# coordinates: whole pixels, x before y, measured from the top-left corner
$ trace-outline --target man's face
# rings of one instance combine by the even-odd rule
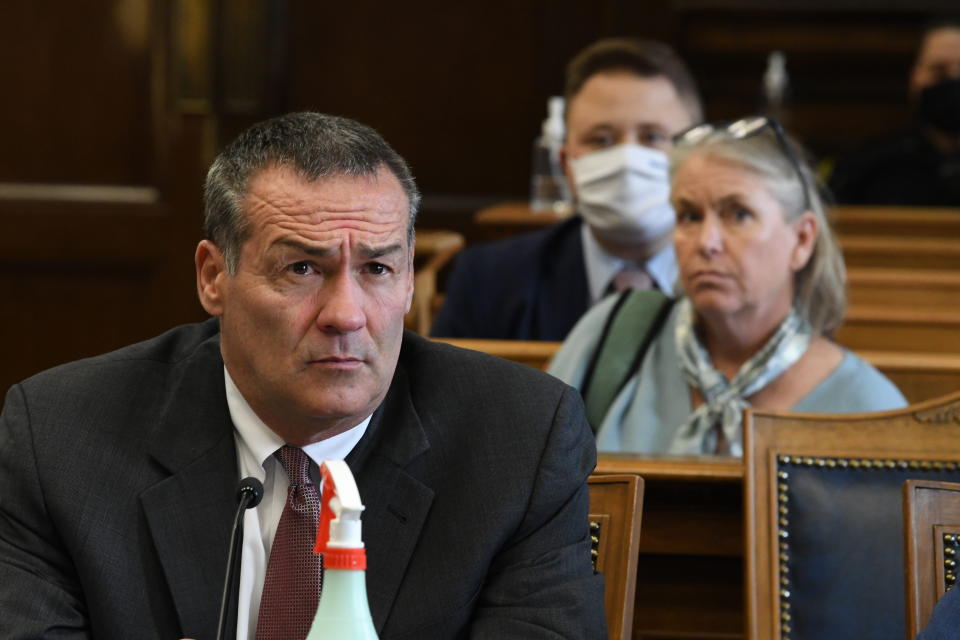
[[[694,124],[672,83],[664,76],[642,77],[628,71],[613,71],[595,74],[589,78],[567,106],[567,136],[564,148],[564,157],[568,160],[609,147],[630,142],[665,152],[671,145],[671,137]],[[575,184],[567,163],[567,175],[570,185]]]
[[[236,274],[227,274],[219,248],[205,240],[197,249],[197,267],[201,301],[210,313],[221,318],[221,349],[229,374],[258,417],[289,442],[302,445],[350,429],[375,410],[385,396],[398,360],[405,312],[409,309],[413,291],[412,247],[407,242],[408,200],[398,180],[387,169],[368,177],[339,176],[308,182],[286,167],[272,167],[252,176],[243,207],[250,229],[242,248]]]
[[[960,78],[960,29],[947,27],[931,31],[925,38],[911,75],[910,84],[911,93],[915,98],[923,89],[947,80]]]

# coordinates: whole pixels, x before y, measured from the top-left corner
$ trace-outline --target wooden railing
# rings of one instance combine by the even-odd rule
[[[911,403],[941,396],[960,389],[960,352],[951,353],[915,352],[870,349],[858,351],[859,355],[876,367],[896,384]],[[443,342],[464,348],[480,351],[524,364],[544,370],[561,343],[555,342],[517,341],[466,339],[436,339]],[[957,333],[946,337],[950,340],[960,340],[960,329]],[[911,330],[903,329],[906,336],[923,330],[915,328]],[[936,345],[931,341],[930,346]]]

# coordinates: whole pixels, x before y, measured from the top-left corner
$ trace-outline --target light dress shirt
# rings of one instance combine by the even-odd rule
[[[273,540],[286,499],[289,482],[287,474],[273,453],[286,443],[257,416],[239,391],[224,366],[227,402],[233,424],[240,479],[251,476],[260,480],[264,486],[264,496],[259,505],[245,512],[238,597],[237,638],[255,639],[259,608],[267,564]],[[365,433],[370,421],[369,416],[358,425],[340,434],[303,447],[304,452],[318,465],[328,459],[344,459]]]
[[[674,287],[678,277],[678,269],[674,249],[672,243],[644,262],[638,264],[612,255],[603,248],[590,230],[589,225],[583,223],[581,230],[584,257],[591,304],[595,304],[604,297],[615,275],[625,266],[633,265],[642,267],[651,278],[659,290],[667,296],[672,296]]]

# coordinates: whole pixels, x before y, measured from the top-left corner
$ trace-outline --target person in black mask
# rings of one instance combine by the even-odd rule
[[[960,20],[938,22],[926,30],[910,77],[909,92],[917,117],[907,128],[874,141],[839,161],[831,179],[831,186],[838,202],[856,204],[935,206],[960,206]]]

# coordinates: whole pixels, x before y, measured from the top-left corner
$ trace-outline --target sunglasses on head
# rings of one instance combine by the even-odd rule
[[[734,139],[746,139],[760,134],[769,129],[773,131],[781,150],[791,164],[799,180],[803,193],[805,210],[811,210],[811,202],[809,192],[809,186],[803,172],[799,161],[788,142],[781,125],[775,119],[765,116],[751,116],[729,123],[707,123],[696,125],[672,137],[674,146],[681,147],[695,146],[713,133],[720,133]]]

